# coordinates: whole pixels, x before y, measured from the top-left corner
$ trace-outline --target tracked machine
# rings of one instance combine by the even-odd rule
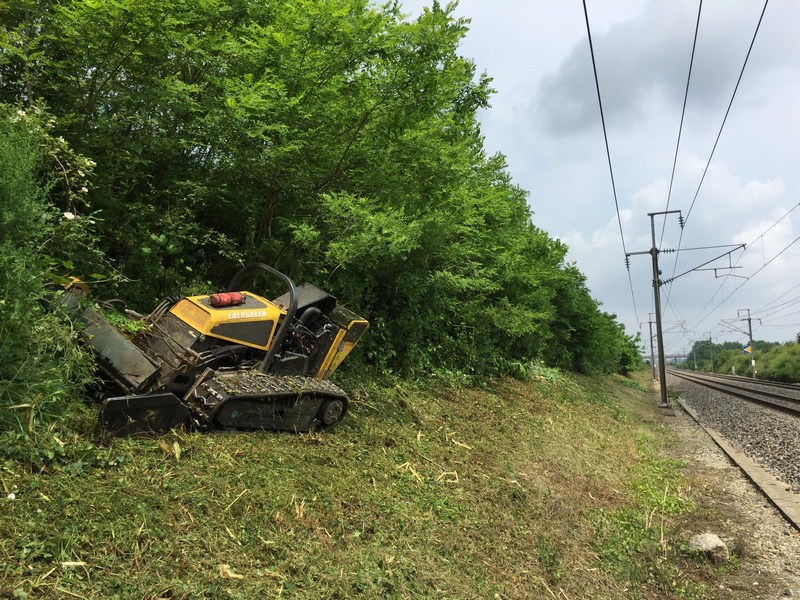
[[[368,322],[339,304],[334,296],[310,284],[297,285],[286,275],[263,263],[250,263],[235,274],[227,292],[210,295],[166,298],[149,315],[141,317],[142,325],[130,340],[85,300],[85,287],[71,286],[62,300],[79,326],[84,340],[94,352],[104,382],[99,396],[102,402],[101,423],[118,436],[165,432],[184,425],[207,431],[223,431],[267,429],[300,432],[331,430],[348,412],[348,398],[345,392],[328,380],[368,328]],[[272,300],[240,289],[244,278],[262,272],[283,282],[287,292]]]

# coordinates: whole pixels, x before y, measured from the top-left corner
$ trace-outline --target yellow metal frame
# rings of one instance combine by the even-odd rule
[[[357,325],[364,325],[365,331],[369,324],[365,319],[356,319],[349,322],[346,328],[341,329],[336,336],[327,355],[315,377],[323,379],[327,379],[341,364],[358,342],[358,338],[354,341],[344,341],[344,339],[352,328]]]

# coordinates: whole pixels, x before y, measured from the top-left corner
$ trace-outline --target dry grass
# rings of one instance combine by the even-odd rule
[[[297,436],[266,433],[221,436],[182,434],[163,439],[117,441],[104,452],[119,465],[101,468],[59,467],[31,476],[19,464],[4,463],[0,470],[0,484],[17,498],[0,501],[0,596],[70,598],[254,598],[259,597],[324,598],[710,598],[702,579],[713,575],[681,553],[670,532],[672,519],[692,509],[683,494],[679,465],[661,458],[660,448],[668,433],[658,425],[653,400],[639,385],[620,378],[598,380],[556,376],[527,382],[503,380],[484,390],[423,390],[407,386],[356,389],[353,414],[334,434]]]

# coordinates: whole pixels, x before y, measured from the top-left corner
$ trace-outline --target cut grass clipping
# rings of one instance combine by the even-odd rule
[[[88,463],[51,464],[35,475],[18,462],[5,461],[0,472],[0,597],[105,598],[493,598],[629,598],[706,597],[708,569],[680,551],[673,533],[677,518],[693,508],[685,493],[679,464],[663,457],[666,432],[655,423],[655,403],[641,385],[622,378],[590,379],[562,375],[550,369],[526,382],[502,380],[483,390],[423,390],[405,386],[356,388],[351,414],[332,434],[308,435],[261,433],[225,435],[179,434],[152,439],[115,440]],[[88,443],[79,437],[61,443]]]

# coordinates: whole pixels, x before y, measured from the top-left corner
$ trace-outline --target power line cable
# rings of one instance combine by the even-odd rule
[[[795,306],[800,303],[800,297],[797,297],[773,307],[768,308],[757,311],[753,311],[753,315],[761,315],[762,318],[766,318],[771,317],[784,311]]]
[[[683,127],[693,66],[698,36],[702,7],[702,0],[699,3],[695,29],[688,73],[678,134],[669,186],[665,212],[669,210],[670,203],[673,186]],[[663,240],[666,224],[666,216],[663,222],[659,245],[663,244]]]
[[[782,315],[781,316],[772,318],[773,322],[778,320],[787,318],[795,315],[800,314],[800,311],[793,311],[793,312]],[[768,325],[770,324],[764,325],[762,323],[762,326],[782,327],[785,325]]]
[[[800,240],[800,236],[798,236],[768,261],[767,261],[751,275],[746,278],[744,282],[735,288],[732,292],[722,299],[718,305],[714,307],[710,312],[697,323],[699,325],[712,312],[721,306],[737,292],[748,282],[753,279],[756,275],[762,271],[791,247]],[[712,301],[710,299],[706,306]]]
[[[770,0],[765,0],[759,19],[738,78],[725,114],[710,155],[689,209],[684,220],[684,224],[688,221],[711,163],[735,98],[756,39],[766,10]]]
[[[729,115],[751,53],[767,8],[769,0],[765,0],[762,10],[736,83],[723,119],[696,191],[687,213],[683,220],[684,226],[681,231],[673,269],[673,276],[677,268],[678,259],[681,249],[681,244],[684,230],[698,197],[708,171],[726,123]],[[673,286],[670,284],[667,294],[667,298],[669,298]],[[698,21],[695,34],[696,36],[699,25],[700,14],[698,10]]]
[[[800,236],[798,236],[778,253],[758,269],[743,282],[742,286],[765,268],[775,260],[779,257],[798,241],[800,241]],[[736,291],[742,287],[740,286],[738,287]]]
[[[780,295],[775,299],[770,301],[764,305],[756,309],[754,309],[754,313],[769,310],[773,308],[773,303],[784,298],[788,294],[798,288],[800,288],[800,282],[791,288],[787,290]],[[786,301],[782,301],[782,304],[786,304],[787,302],[791,302],[795,300],[795,297],[790,300]],[[800,296],[796,297],[796,298],[800,299]]]
[[[618,197],[613,170],[606,126],[597,70],[593,43],[586,2],[586,0],[583,0],[583,7],[594,77],[600,113],[608,164],[617,218],[622,245],[624,255],[627,257],[627,252],[619,206]],[[636,318],[636,322],[639,322],[638,311],[635,296],[631,273],[628,268],[628,278],[632,301]]]
[[[706,303],[700,310],[697,315],[686,323],[696,323],[695,327],[700,325],[713,312],[719,308],[746,283],[767,266],[771,262],[795,243],[799,238],[797,238],[768,262],[765,261],[764,265],[755,272],[749,276],[729,294],[722,299],[718,304],[710,309],[707,314],[703,315],[704,312],[718,294],[724,290],[724,282],[719,286]],[[800,207],[800,203],[795,205],[759,235],[754,238],[751,242],[745,245],[745,248],[733,266],[737,267],[745,252],[796,210]],[[786,292],[787,293],[800,286],[800,283]]]
[[[800,326],[800,323],[786,323],[788,324],[770,325],[761,325],[761,327],[768,328],[778,328],[795,327]]]

